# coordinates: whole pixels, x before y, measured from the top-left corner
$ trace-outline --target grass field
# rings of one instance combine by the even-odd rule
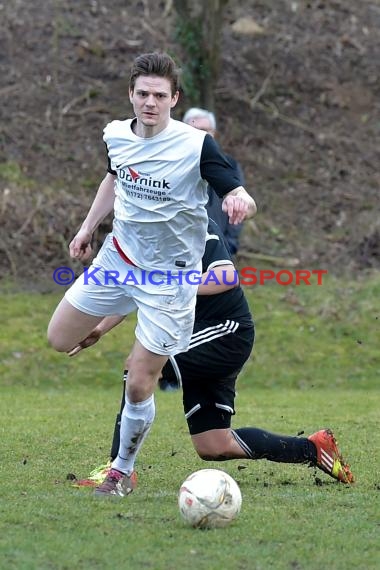
[[[89,489],[74,489],[67,478],[69,473],[81,477],[107,459],[115,414],[119,404],[123,359],[132,344],[134,320],[113,331],[96,346],[73,359],[55,353],[46,345],[45,330],[51,313],[62,293],[42,294],[13,293],[10,286],[2,288],[0,304],[2,323],[0,334],[1,416],[0,567],[5,570],[41,570],[130,568],[163,569],[304,570],[321,568],[370,569],[380,568],[379,531],[380,518],[379,495],[380,404],[379,379],[380,275],[376,274],[348,283],[329,278],[322,287],[256,287],[246,291],[258,326],[256,347],[239,381],[234,427],[253,425],[288,434],[309,433],[326,426],[332,426],[358,480],[349,488],[310,468],[262,461],[203,462],[194,454],[182,413],[180,393],[157,393],[157,419],[136,464],[140,481],[137,491],[123,501],[95,499]],[[241,516],[227,529],[199,531],[186,527],[177,510],[177,490],[189,473],[203,467],[223,468],[238,481],[244,498]]]

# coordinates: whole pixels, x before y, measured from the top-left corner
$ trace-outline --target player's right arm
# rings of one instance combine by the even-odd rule
[[[91,241],[93,233],[98,226],[113,209],[115,196],[114,187],[115,176],[108,172],[102,181],[91,207],[80,229],[69,245],[70,254],[72,258],[80,260],[85,260],[91,255]]]
[[[225,292],[238,286],[239,280],[237,272],[225,243],[222,232],[218,225],[211,219],[209,219],[205,250],[202,259],[202,282],[198,285],[197,295],[216,295]]]

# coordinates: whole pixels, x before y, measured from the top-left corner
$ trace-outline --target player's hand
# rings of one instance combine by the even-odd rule
[[[230,224],[236,225],[244,221],[245,218],[249,215],[251,215],[251,209],[252,207],[249,201],[244,197],[236,195],[227,195],[224,199],[222,205],[222,210],[228,215]]]
[[[99,340],[101,336],[101,332],[95,328],[90,334],[75,347],[69,351],[67,353],[69,357],[71,357],[77,355],[80,351],[93,345]]]
[[[71,242],[69,246],[70,256],[74,259],[85,261],[91,256],[92,250],[91,244],[92,234],[82,228],[76,235]]]

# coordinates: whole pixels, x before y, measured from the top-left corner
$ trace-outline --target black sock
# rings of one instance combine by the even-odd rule
[[[250,427],[248,428],[240,428],[232,431],[235,438],[238,443],[251,459],[265,459],[276,462],[293,463],[303,463],[310,462],[316,465],[317,457],[317,452],[314,444],[306,438],[279,435],[257,428]]]
[[[110,455],[112,462],[116,458],[119,450],[120,440],[120,430],[121,416],[125,403],[125,396],[126,382],[128,371],[124,369],[123,380],[123,389],[121,402],[120,407],[120,411],[117,415],[115,421],[113,439],[111,447]]]

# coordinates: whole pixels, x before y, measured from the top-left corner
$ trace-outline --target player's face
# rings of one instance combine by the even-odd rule
[[[129,91],[130,100],[137,118],[138,131],[140,135],[147,134],[150,136],[159,132],[165,128],[169,122],[171,110],[177,102],[179,94],[177,91],[172,97],[171,88],[171,84],[169,80],[165,78],[154,76],[139,76],[136,80],[134,89]]]

